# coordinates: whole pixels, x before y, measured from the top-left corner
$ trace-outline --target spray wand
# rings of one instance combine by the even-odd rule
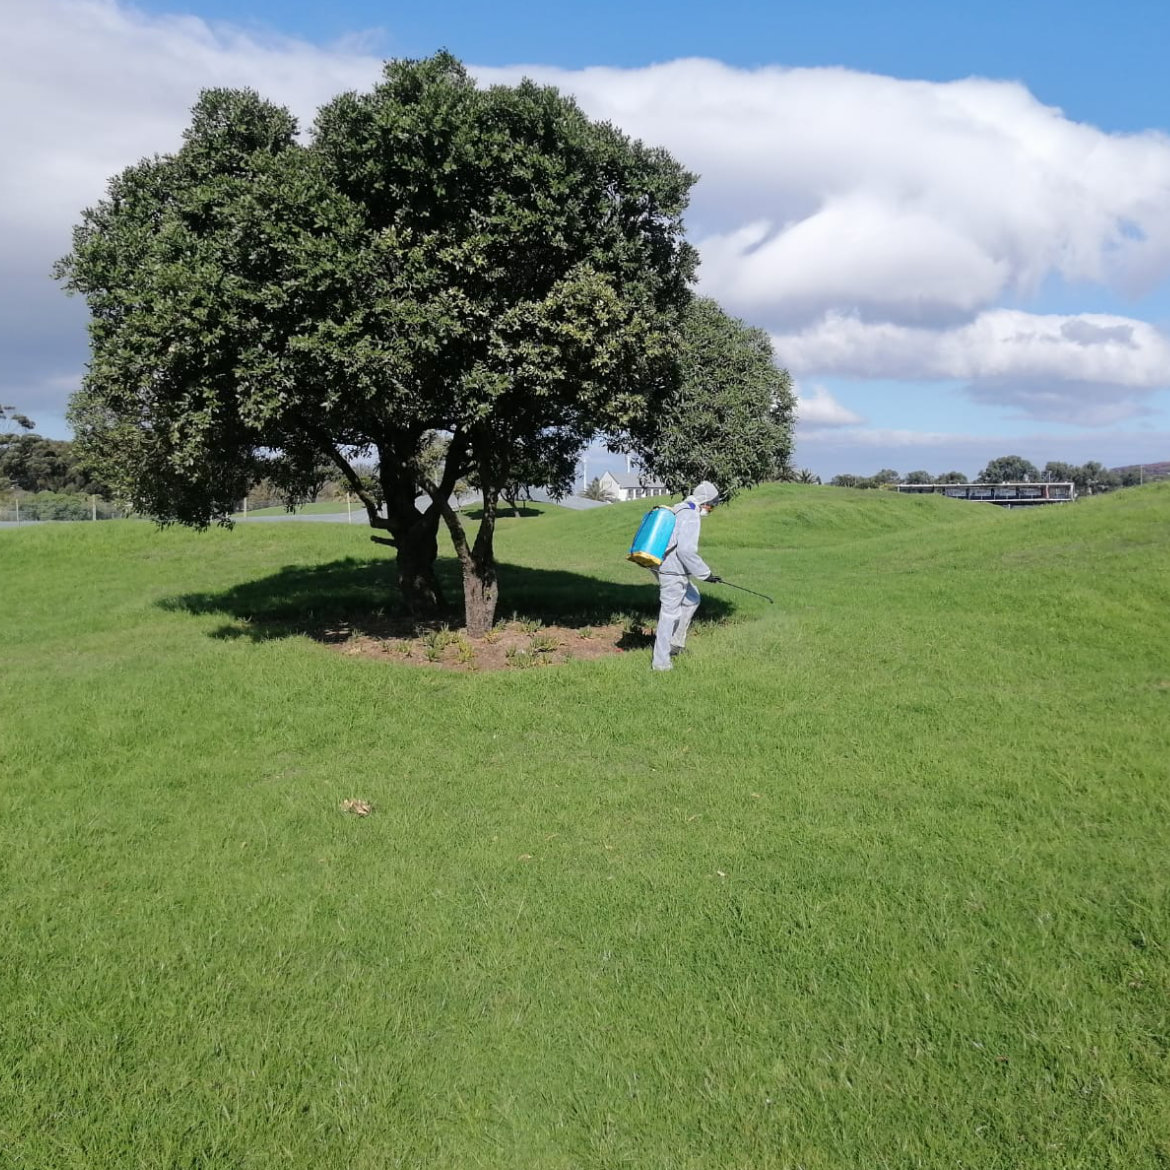
[[[717,576],[712,576],[706,579],[706,583],[721,584],[761,598],[771,604],[774,604],[774,599],[762,593],[737,585]]]

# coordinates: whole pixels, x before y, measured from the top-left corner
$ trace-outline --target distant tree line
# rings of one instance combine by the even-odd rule
[[[1147,474],[1139,464],[1112,470],[1093,460],[1079,466],[1061,461],[1049,461],[1042,469],[1017,454],[993,458],[972,482],[959,471],[949,471],[937,476],[925,470],[910,471],[904,478],[896,470],[884,468],[871,476],[860,476],[846,473],[835,476],[829,481],[832,486],[866,489],[876,489],[897,483],[920,484],[944,484],[1028,482],[1047,483],[1072,482],[1080,495],[1096,494],[1138,484],[1161,476],[1157,473]]]

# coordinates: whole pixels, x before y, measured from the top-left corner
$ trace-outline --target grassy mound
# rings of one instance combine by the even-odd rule
[[[798,487],[760,489],[706,522],[703,552],[720,575],[776,596],[777,605],[706,587],[707,624],[670,675],[652,675],[646,653],[510,674],[433,673],[337,655],[302,632],[310,619],[392,603],[390,568],[355,525],[269,524],[198,535],[125,521],[0,532],[4,587],[0,723],[0,1165],[43,1167],[927,1167],[1164,1167],[1170,1157],[1166,732],[1170,710],[1170,484],[1059,507],[1009,513],[953,501]],[[654,587],[622,557],[643,505],[503,521],[504,611],[652,612]],[[368,802],[369,816],[340,811],[345,800]]]

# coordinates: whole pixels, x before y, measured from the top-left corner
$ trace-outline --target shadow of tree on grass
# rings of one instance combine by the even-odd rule
[[[504,520],[539,517],[546,514],[546,510],[539,507],[521,504],[517,510],[513,510],[510,505],[501,502],[497,514],[497,521]],[[482,520],[484,512],[482,507],[467,507],[461,510],[464,517],[474,521]]]
[[[163,599],[159,604],[165,610],[195,614],[223,614],[232,620],[212,632],[212,637],[262,640],[303,635],[325,643],[340,643],[356,635],[380,638],[408,637],[445,623],[455,627],[462,626],[462,585],[458,562],[450,558],[440,560],[436,568],[445,596],[461,602],[433,620],[420,622],[406,614],[396,583],[396,567],[393,559],[348,558],[319,565],[289,565],[272,574],[218,591],[193,592]],[[649,645],[649,637],[638,629],[657,620],[658,586],[649,576],[639,583],[616,583],[569,572],[501,564],[498,617],[575,628],[627,621],[631,629],[620,646],[625,650]],[[726,620],[735,610],[725,600],[705,594],[696,622],[711,625]]]

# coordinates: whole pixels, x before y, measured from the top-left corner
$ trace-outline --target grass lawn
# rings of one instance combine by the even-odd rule
[[[460,674],[351,658],[290,630],[310,616],[353,615],[392,602],[392,567],[356,525],[271,524],[198,534],[129,523],[50,525],[0,533],[0,1168],[589,1168],[782,1170],[1170,1167],[1170,483],[1059,507],[1008,511],[942,499],[791,486],[759,489],[706,521],[703,552],[719,575],[776,597],[777,605],[710,586],[691,650],[669,675],[651,674],[648,651],[545,669]],[[500,525],[504,614],[654,612],[649,578],[621,560],[643,505],[523,517]],[[349,798],[372,802],[368,818],[339,811]]]

